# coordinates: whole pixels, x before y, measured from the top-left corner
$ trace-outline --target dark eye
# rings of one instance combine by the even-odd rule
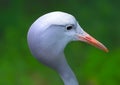
[[[66,27],[67,30],[70,30],[74,27],[71,25],[67,26]]]

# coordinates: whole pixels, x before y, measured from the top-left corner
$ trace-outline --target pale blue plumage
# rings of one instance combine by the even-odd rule
[[[30,28],[28,32],[28,36],[27,37],[28,43],[30,50],[34,57],[35,57],[42,63],[50,67],[56,71],[58,72],[62,79],[64,83],[64,85],[78,85],[78,82],[74,74],[67,63],[67,62],[64,55],[64,49],[67,44],[72,41],[80,40],[86,42],[95,46],[101,49],[106,50],[106,49],[101,43],[97,41],[85,32],[80,26],[76,20],[73,16],[67,13],[61,12],[53,12],[46,14],[42,16],[35,21]]]

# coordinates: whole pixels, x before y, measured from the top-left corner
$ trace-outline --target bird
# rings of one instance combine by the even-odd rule
[[[64,49],[69,42],[74,41],[80,41],[85,42],[102,50],[106,52],[108,52],[108,49],[104,45],[94,38],[91,35],[84,31],[74,16],[68,13],[60,11],[54,11],[45,14],[39,17],[30,27],[27,34],[27,38],[28,46],[32,55],[40,62],[46,66],[54,70],[58,73],[62,80],[64,84],[65,85],[79,85],[79,82],[78,82],[76,77],[74,73],[68,64],[66,58],[65,59]]]

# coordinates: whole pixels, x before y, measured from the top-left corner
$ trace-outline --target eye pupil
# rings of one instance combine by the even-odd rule
[[[70,30],[74,27],[71,26],[67,26],[67,30]]]

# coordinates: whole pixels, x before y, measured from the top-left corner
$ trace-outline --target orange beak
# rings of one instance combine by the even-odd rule
[[[83,35],[78,34],[78,39],[81,41],[85,42],[94,46],[106,52],[108,52],[108,49],[101,43],[91,36],[88,34],[86,33]]]

